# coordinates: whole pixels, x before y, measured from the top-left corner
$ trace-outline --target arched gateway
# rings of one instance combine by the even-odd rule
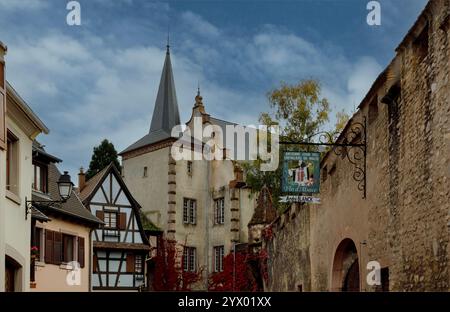
[[[346,238],[339,244],[336,250],[333,262],[332,277],[332,291],[360,291],[360,286],[359,265],[357,249],[355,244],[352,239]]]

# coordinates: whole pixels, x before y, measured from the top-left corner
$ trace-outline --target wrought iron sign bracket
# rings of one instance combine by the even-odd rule
[[[362,199],[366,199],[366,175],[367,163],[366,159],[367,153],[367,124],[366,117],[363,117],[363,122],[352,122],[347,128],[342,136],[338,133],[321,132],[314,134],[302,141],[280,141],[281,145],[317,146],[326,146],[331,147],[330,153],[332,152],[336,155],[348,160],[354,168],[352,179],[357,183],[358,190],[363,193]],[[314,138],[318,138],[315,141]]]

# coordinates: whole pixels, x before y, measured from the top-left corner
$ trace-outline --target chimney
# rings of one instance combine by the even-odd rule
[[[80,171],[78,175],[78,187],[80,192],[84,189],[86,181],[86,178],[83,167],[80,167]]]

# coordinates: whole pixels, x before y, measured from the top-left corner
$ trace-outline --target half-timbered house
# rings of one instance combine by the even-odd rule
[[[140,205],[132,196],[115,166],[111,164],[86,182],[84,172],[80,172],[79,179],[80,196],[85,206],[105,224],[93,233],[93,255],[92,282],[93,290],[137,290],[147,286],[146,263],[150,249],[150,245],[143,228],[140,216]]]

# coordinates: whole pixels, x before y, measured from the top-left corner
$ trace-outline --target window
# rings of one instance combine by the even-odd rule
[[[196,200],[192,199],[184,198],[183,207],[183,223],[186,224],[196,224]]]
[[[74,256],[75,237],[71,235],[63,234],[62,236],[63,256],[62,262],[66,263],[76,260]]]
[[[117,213],[113,212],[104,212],[104,218],[105,228],[110,229],[116,229],[117,227]]]
[[[193,171],[193,162],[191,161],[187,161],[187,171],[188,175],[192,175]]]
[[[47,193],[47,185],[48,173],[48,169],[46,165],[39,164],[35,164],[33,165],[34,169],[34,177],[32,185],[33,190],[38,191],[43,193]]]
[[[6,189],[18,195],[18,154],[18,138],[14,136],[11,132],[8,131],[7,140],[6,166]]]
[[[214,248],[214,271],[217,272],[222,272],[223,270],[223,266],[224,250],[224,246],[217,246],[215,247]]]
[[[42,245],[43,234],[44,232],[42,228],[36,227],[35,228],[34,239],[34,243],[32,247],[36,247],[37,250],[35,252],[36,258],[34,258],[38,261],[42,261],[43,259],[43,254],[42,250],[43,244]]]
[[[196,270],[196,248],[194,247],[184,247],[183,258],[183,270],[186,272],[195,272]]]
[[[143,172],[143,176],[144,178],[148,176],[148,168],[149,167],[145,166]]]
[[[142,273],[143,271],[143,259],[142,255],[136,255],[135,258],[135,264],[134,268],[136,273]]]
[[[220,199],[216,199],[214,205],[215,203],[214,216],[215,220],[214,221],[215,224],[224,224],[224,198],[218,198]]]

